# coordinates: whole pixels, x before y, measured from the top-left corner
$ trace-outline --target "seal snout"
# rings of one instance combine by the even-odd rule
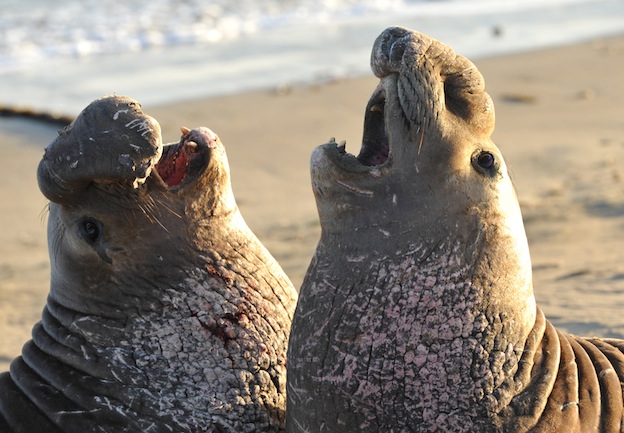
[[[407,29],[400,27],[392,27],[387,29],[379,35],[374,44],[371,56],[371,67],[374,73],[379,79],[390,74],[398,71],[402,61],[403,56],[408,45],[412,39],[412,32]]]
[[[157,160],[160,158],[162,147],[160,126],[156,120],[144,113],[139,103],[129,98],[120,96],[112,96],[98,99],[85,108],[70,125],[60,132],[58,137],[48,145],[38,170],[38,180],[41,191],[50,201],[66,204],[79,201],[84,190],[92,183],[108,184],[113,183],[131,184],[135,187],[145,182]]]

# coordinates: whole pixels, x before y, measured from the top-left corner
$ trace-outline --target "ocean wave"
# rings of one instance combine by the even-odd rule
[[[416,16],[467,15],[488,12],[493,13],[559,4],[563,5],[593,0],[514,0],[503,2],[496,0],[456,0],[442,1],[408,0],[248,0],[233,2],[226,0],[154,0],[147,2],[143,0],[85,0],[78,2],[69,0],[50,2],[46,0],[0,0],[0,71],[20,68],[52,58],[81,58],[95,55],[142,51],[154,48],[182,45],[202,45],[213,44],[278,28],[337,24],[347,21],[400,14]]]
[[[148,3],[137,0],[92,0],[51,2],[44,0],[0,0],[0,104],[75,115],[91,100],[109,93],[128,95],[149,105],[263,89],[274,89],[370,74],[369,59],[373,40],[386,26],[401,25],[421,31],[450,45],[458,52],[472,59],[576,42],[624,32],[624,0],[513,0],[502,2],[491,0],[364,0],[243,0],[235,3],[228,0],[152,0]]]

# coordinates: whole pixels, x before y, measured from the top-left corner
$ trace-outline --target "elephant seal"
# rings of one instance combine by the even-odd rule
[[[297,293],[283,271],[246,225],[238,209],[231,188],[225,150],[218,137],[208,128],[185,129],[179,143],[162,147],[159,123],[142,112],[138,103],[125,97],[108,97],[93,102],[48,147],[38,169],[39,188],[50,201],[48,235],[51,266],[50,294],[42,315],[22,353],[0,377],[0,432],[283,432],[285,404],[285,369],[287,338]]]
[[[624,341],[581,338],[559,332],[548,322],[534,300],[530,257],[519,205],[501,153],[489,137],[494,127],[494,108],[475,65],[436,40],[404,28],[388,28],[377,39],[372,50],[371,67],[381,82],[367,105],[362,148],[357,158],[333,141],[314,150],[311,159],[312,182],[323,232],[302,286],[289,338],[286,432],[622,432],[624,361]]]

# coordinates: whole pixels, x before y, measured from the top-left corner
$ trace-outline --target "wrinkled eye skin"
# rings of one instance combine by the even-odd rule
[[[472,164],[475,169],[481,174],[490,177],[495,177],[499,170],[499,163],[496,157],[493,153],[484,150],[480,150],[475,153],[472,158]]]
[[[90,245],[94,245],[100,241],[102,237],[104,229],[102,223],[95,219],[91,218],[82,218],[78,223],[78,231],[80,236],[84,241]]]

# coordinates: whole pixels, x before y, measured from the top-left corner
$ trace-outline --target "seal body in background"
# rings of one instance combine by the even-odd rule
[[[296,293],[286,275],[246,225],[233,198],[225,149],[216,135],[207,128],[183,129],[181,142],[162,147],[159,123],[142,112],[138,103],[125,97],[108,97],[92,102],[48,147],[37,174],[41,191],[50,200],[48,234],[51,268],[50,292],[41,321],[33,328],[33,339],[24,346],[22,355],[13,361],[9,372],[0,375],[0,432],[274,432],[284,430],[286,348]]]
[[[445,45],[422,34],[403,28],[388,28],[375,40],[370,64],[380,83],[367,105],[362,148],[357,158],[333,141],[314,150],[311,160],[312,181],[322,229],[321,237],[301,289],[289,343],[287,432],[622,432],[624,361],[622,340],[585,339],[555,331],[534,302],[530,256],[518,202],[501,153],[489,137],[494,127],[494,107],[476,67]]]

